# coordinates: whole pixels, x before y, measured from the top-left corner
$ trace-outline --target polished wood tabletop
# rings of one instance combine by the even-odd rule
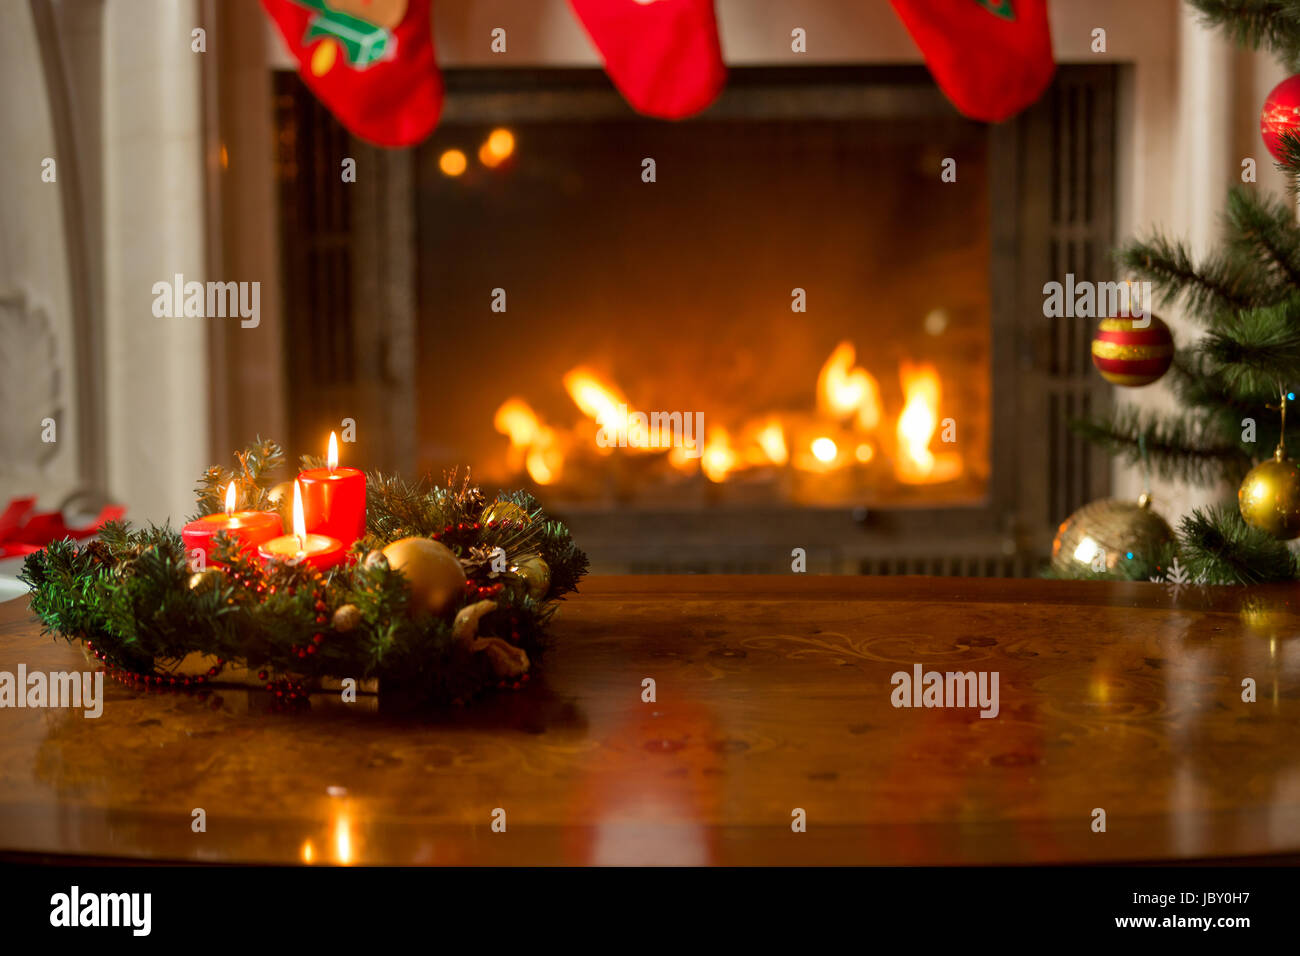
[[[1300,592],[1294,587],[1254,590],[1112,583],[791,575],[784,577],[595,577],[563,604],[554,624],[555,645],[532,684],[457,711],[417,716],[388,713],[373,695],[345,705],[336,694],[316,694],[307,712],[274,713],[263,690],[220,686],[208,695],[143,691],[107,680],[101,718],[67,710],[0,709],[0,855],[52,854],[167,861],[441,864],[721,863],[950,864],[1186,860],[1300,855]],[[894,674],[933,671],[998,673],[998,716],[969,707],[896,707]],[[0,672],[85,669],[80,651],[41,632],[21,600],[0,605]],[[1255,682],[1255,701],[1242,700],[1247,677]]]

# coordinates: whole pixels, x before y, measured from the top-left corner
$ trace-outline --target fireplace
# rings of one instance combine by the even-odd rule
[[[1068,432],[1068,421],[1093,409],[1106,394],[1087,370],[1088,321],[1042,318],[1041,285],[1066,273],[1109,278],[1114,71],[1108,67],[1066,67],[1042,103],[1011,123],[990,127],[959,118],[920,68],[737,69],[720,101],[698,119],[672,125],[636,117],[596,71],[462,71],[449,74],[448,112],[433,138],[410,154],[383,154],[349,142],[290,76],[280,78],[281,194],[289,228],[317,236],[286,268],[287,334],[313,343],[290,354],[291,431],[305,437],[359,409],[361,463],[434,472],[469,462],[487,486],[528,486],[574,527],[600,571],[766,571],[788,569],[801,548],[809,570],[1004,575],[1034,573],[1061,518],[1108,488],[1105,464]],[[367,187],[341,190],[315,153],[349,148],[382,174]],[[294,308],[295,295],[312,304],[310,324]],[[366,352],[378,352],[379,376],[366,372]]]

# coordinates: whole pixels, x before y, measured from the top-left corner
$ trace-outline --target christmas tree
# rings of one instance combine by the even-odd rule
[[[1166,477],[1200,486],[1241,488],[1237,501],[1193,511],[1182,520],[1172,553],[1195,580],[1237,584],[1296,579],[1300,563],[1285,542],[1300,531],[1300,469],[1286,457],[1282,436],[1288,407],[1300,385],[1300,236],[1294,192],[1300,180],[1300,137],[1286,129],[1273,147],[1294,194],[1289,198],[1268,195],[1252,184],[1237,187],[1228,195],[1224,240],[1218,250],[1198,260],[1184,243],[1156,233],[1127,243],[1116,254],[1122,269],[1134,279],[1149,281],[1158,299],[1183,305],[1185,315],[1204,330],[1198,340],[1178,350],[1166,379],[1178,399],[1178,412],[1158,413],[1121,407],[1107,418],[1076,423],[1077,430],[1110,452]],[[1217,27],[1238,43],[1269,50],[1294,72],[1300,65],[1300,0],[1190,0],[1206,24]],[[1123,562],[1102,576],[1146,577],[1149,565]],[[1293,426],[1300,419],[1292,409]]]

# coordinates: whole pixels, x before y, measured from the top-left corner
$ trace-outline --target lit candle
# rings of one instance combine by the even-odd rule
[[[327,467],[303,470],[298,476],[303,492],[307,533],[317,532],[336,538],[348,547],[365,533],[366,513],[366,480],[363,472],[355,468],[338,466],[339,454],[336,434],[331,432],[328,446]]]
[[[238,541],[240,551],[248,550],[283,534],[283,526],[279,515],[273,512],[257,511],[236,511],[237,499],[236,483],[231,481],[226,494],[224,514],[209,515],[186,524],[182,530],[182,536],[187,554],[193,562],[193,551],[201,551],[206,565],[216,565],[213,556],[216,535],[223,532]]]
[[[326,570],[344,561],[346,554],[345,546],[336,538],[307,532],[304,514],[303,499],[300,482],[294,481],[293,534],[277,537],[263,543],[257,551],[265,564],[278,559],[293,564],[304,564],[318,570]]]

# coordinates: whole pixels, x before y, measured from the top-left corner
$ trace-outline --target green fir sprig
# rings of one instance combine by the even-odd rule
[[[155,682],[174,679],[187,655],[204,655],[211,672],[194,678],[197,683],[214,680],[231,667],[266,672],[268,681],[307,686],[325,679],[378,680],[385,699],[431,705],[462,701],[498,684],[487,655],[471,653],[453,634],[456,610],[489,594],[497,607],[480,619],[476,634],[502,638],[525,652],[535,665],[548,645],[547,626],[563,595],[574,591],[589,565],[563,524],[548,517],[532,496],[520,491],[489,501],[467,476],[452,474],[442,486],[376,474],[368,476],[368,529],[351,562],[323,573],[274,561],[269,567],[222,536],[212,557],[222,567],[192,574],[181,535],[167,526],[132,530],[125,522],[109,522],[91,542],[58,541],[26,557],[21,577],[31,590],[31,607],[48,632],[89,644],[107,665]],[[404,574],[370,552],[410,536],[436,537],[456,554],[469,580],[464,594],[444,616],[413,611]],[[284,456],[277,444],[260,439],[236,456],[236,469],[208,468],[197,489],[200,513],[212,513],[231,479],[250,491],[241,508],[269,488]],[[537,555],[549,565],[551,583],[543,595],[530,594],[517,563]],[[509,504],[523,510],[496,521],[493,509]]]

